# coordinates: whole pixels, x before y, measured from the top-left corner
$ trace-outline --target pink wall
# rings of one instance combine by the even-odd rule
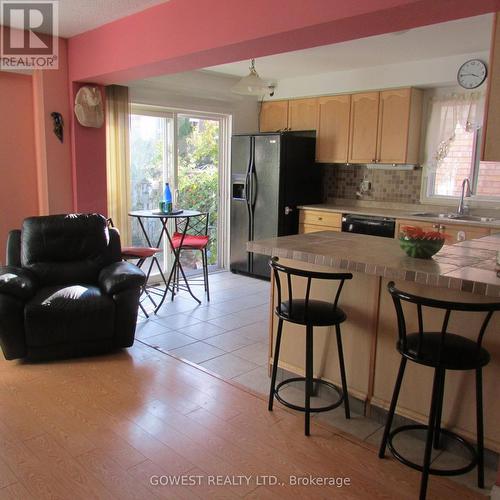
[[[0,190],[0,262],[5,263],[5,242],[9,229],[19,228],[25,217],[38,214],[37,173],[34,128],[34,117],[32,83],[32,77],[12,73],[0,72],[0,108],[1,112],[0,129],[0,171],[1,175]]]
[[[273,0],[254,0],[250,2],[239,0],[172,0],[69,39],[70,75],[71,81],[93,81],[101,83],[122,83],[128,80],[195,69],[217,64],[369,36],[499,10],[500,0],[483,0],[476,2],[466,0],[359,0],[355,2],[342,0]]]
[[[45,158],[40,158],[41,168],[45,169],[47,192],[47,212],[52,214],[72,212],[73,208],[71,153],[71,124],[72,112],[70,105],[68,74],[67,41],[59,38],[59,69],[55,71],[35,71],[34,80],[35,104],[41,107],[39,115],[35,118],[39,121],[38,126],[44,142],[43,146]],[[60,142],[53,132],[53,120],[50,116],[52,112],[58,112],[62,114],[64,122],[64,143]]]
[[[73,211],[71,151],[71,135],[70,131],[71,117],[68,77],[67,40],[59,39],[59,70],[34,70],[32,76],[4,72],[0,72],[0,165],[2,176],[0,186],[0,261],[4,260],[5,241],[8,230],[19,226],[24,218],[32,215],[62,213]],[[53,122],[50,114],[54,111],[62,113],[65,124],[65,136],[62,145],[53,132]]]
[[[72,112],[72,146],[73,168],[73,193],[75,210],[79,212],[97,212],[107,215],[107,190],[106,167],[106,133],[105,126],[98,129],[80,126]],[[79,83],[73,83],[71,88],[72,102],[79,88],[85,84]],[[101,92],[104,100],[104,91],[102,87]]]

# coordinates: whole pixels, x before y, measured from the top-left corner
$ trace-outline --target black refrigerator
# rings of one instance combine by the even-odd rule
[[[315,163],[315,131],[300,132],[263,133],[232,136],[231,166],[230,271],[265,278],[270,277],[269,257],[246,251],[247,241],[294,234],[298,232],[298,206],[303,204],[318,203],[322,202],[322,183],[321,166]]]

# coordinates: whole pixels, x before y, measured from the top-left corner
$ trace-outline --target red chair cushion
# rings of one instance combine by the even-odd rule
[[[209,240],[208,236],[186,234],[183,241],[182,240],[182,234],[175,232],[172,238],[172,242],[175,249],[178,249],[181,245],[181,240],[182,242],[182,248],[197,249],[204,249],[207,245]]]
[[[131,246],[133,247],[122,247],[121,254],[123,259],[130,258],[128,259],[141,258],[146,258],[154,256],[157,253],[161,252],[161,249],[153,247],[137,247]]]

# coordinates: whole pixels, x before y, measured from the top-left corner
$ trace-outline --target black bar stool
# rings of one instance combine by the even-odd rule
[[[327,273],[296,269],[280,265],[277,257],[273,257],[269,263],[273,270],[277,289],[278,303],[275,312],[279,319],[273,365],[268,409],[272,412],[274,397],[286,406],[292,409],[305,412],[305,435],[310,436],[310,413],[329,411],[345,403],[345,418],[350,418],[349,403],[341,336],[340,324],[346,320],[346,315],[343,310],[338,307],[338,302],[345,280],[351,280],[353,275],[349,273]],[[294,323],[306,326],[306,344],[305,377],[294,377],[283,381],[275,387],[283,325],[283,321]],[[338,350],[342,390],[330,383],[313,377],[313,326],[335,326]],[[339,283],[333,303],[310,299],[311,284],[313,279],[324,280],[337,280]],[[310,403],[314,383],[329,387],[337,392],[339,397],[334,403],[321,407],[311,408]],[[299,406],[286,401],[278,392],[284,386],[294,382],[305,382],[305,407]],[[293,299],[292,276],[302,277],[307,279],[305,299]],[[288,290],[288,300],[282,301],[280,273],[286,274]]]
[[[490,355],[482,346],[483,338],[494,311],[500,311],[500,303],[465,303],[451,302],[415,296],[397,289],[393,281],[387,286],[395,306],[398,324],[398,339],[396,347],[402,356],[378,457],[384,458],[386,445],[395,458],[407,466],[422,472],[420,491],[420,499],[425,500],[429,474],[447,476],[460,475],[468,472],[478,465],[478,487],[484,488],[484,442],[482,388],[482,369],[490,360]],[[446,370],[476,370],[476,408],[477,430],[477,449],[457,434],[441,428],[441,422]],[[428,425],[405,425],[390,431],[406,365],[409,360],[435,369]],[[432,449],[440,449],[442,435],[461,444],[469,453],[471,460],[469,464],[457,469],[438,469],[430,466]],[[402,456],[395,448],[392,441],[398,433],[417,429],[427,431],[423,465],[416,464]],[[448,325],[452,311],[486,313],[477,337],[476,341],[448,332]],[[423,323],[422,307],[445,310],[441,331],[425,331]],[[418,333],[407,333],[402,301],[415,304],[417,308]]]

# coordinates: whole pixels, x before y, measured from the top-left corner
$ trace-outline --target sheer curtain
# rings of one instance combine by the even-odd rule
[[[107,182],[108,216],[112,218],[115,226],[120,230],[122,245],[130,245],[128,210],[129,211],[130,190],[129,173],[129,144],[130,110],[128,87],[113,85],[106,87],[106,114]]]
[[[482,93],[468,93],[455,93],[439,97],[435,97],[431,99],[430,116],[426,138],[426,156],[425,163],[430,172],[435,172],[438,167],[447,156],[451,144],[454,140],[457,127],[461,127],[465,131],[473,133],[482,124],[484,103],[483,101],[484,97]]]

